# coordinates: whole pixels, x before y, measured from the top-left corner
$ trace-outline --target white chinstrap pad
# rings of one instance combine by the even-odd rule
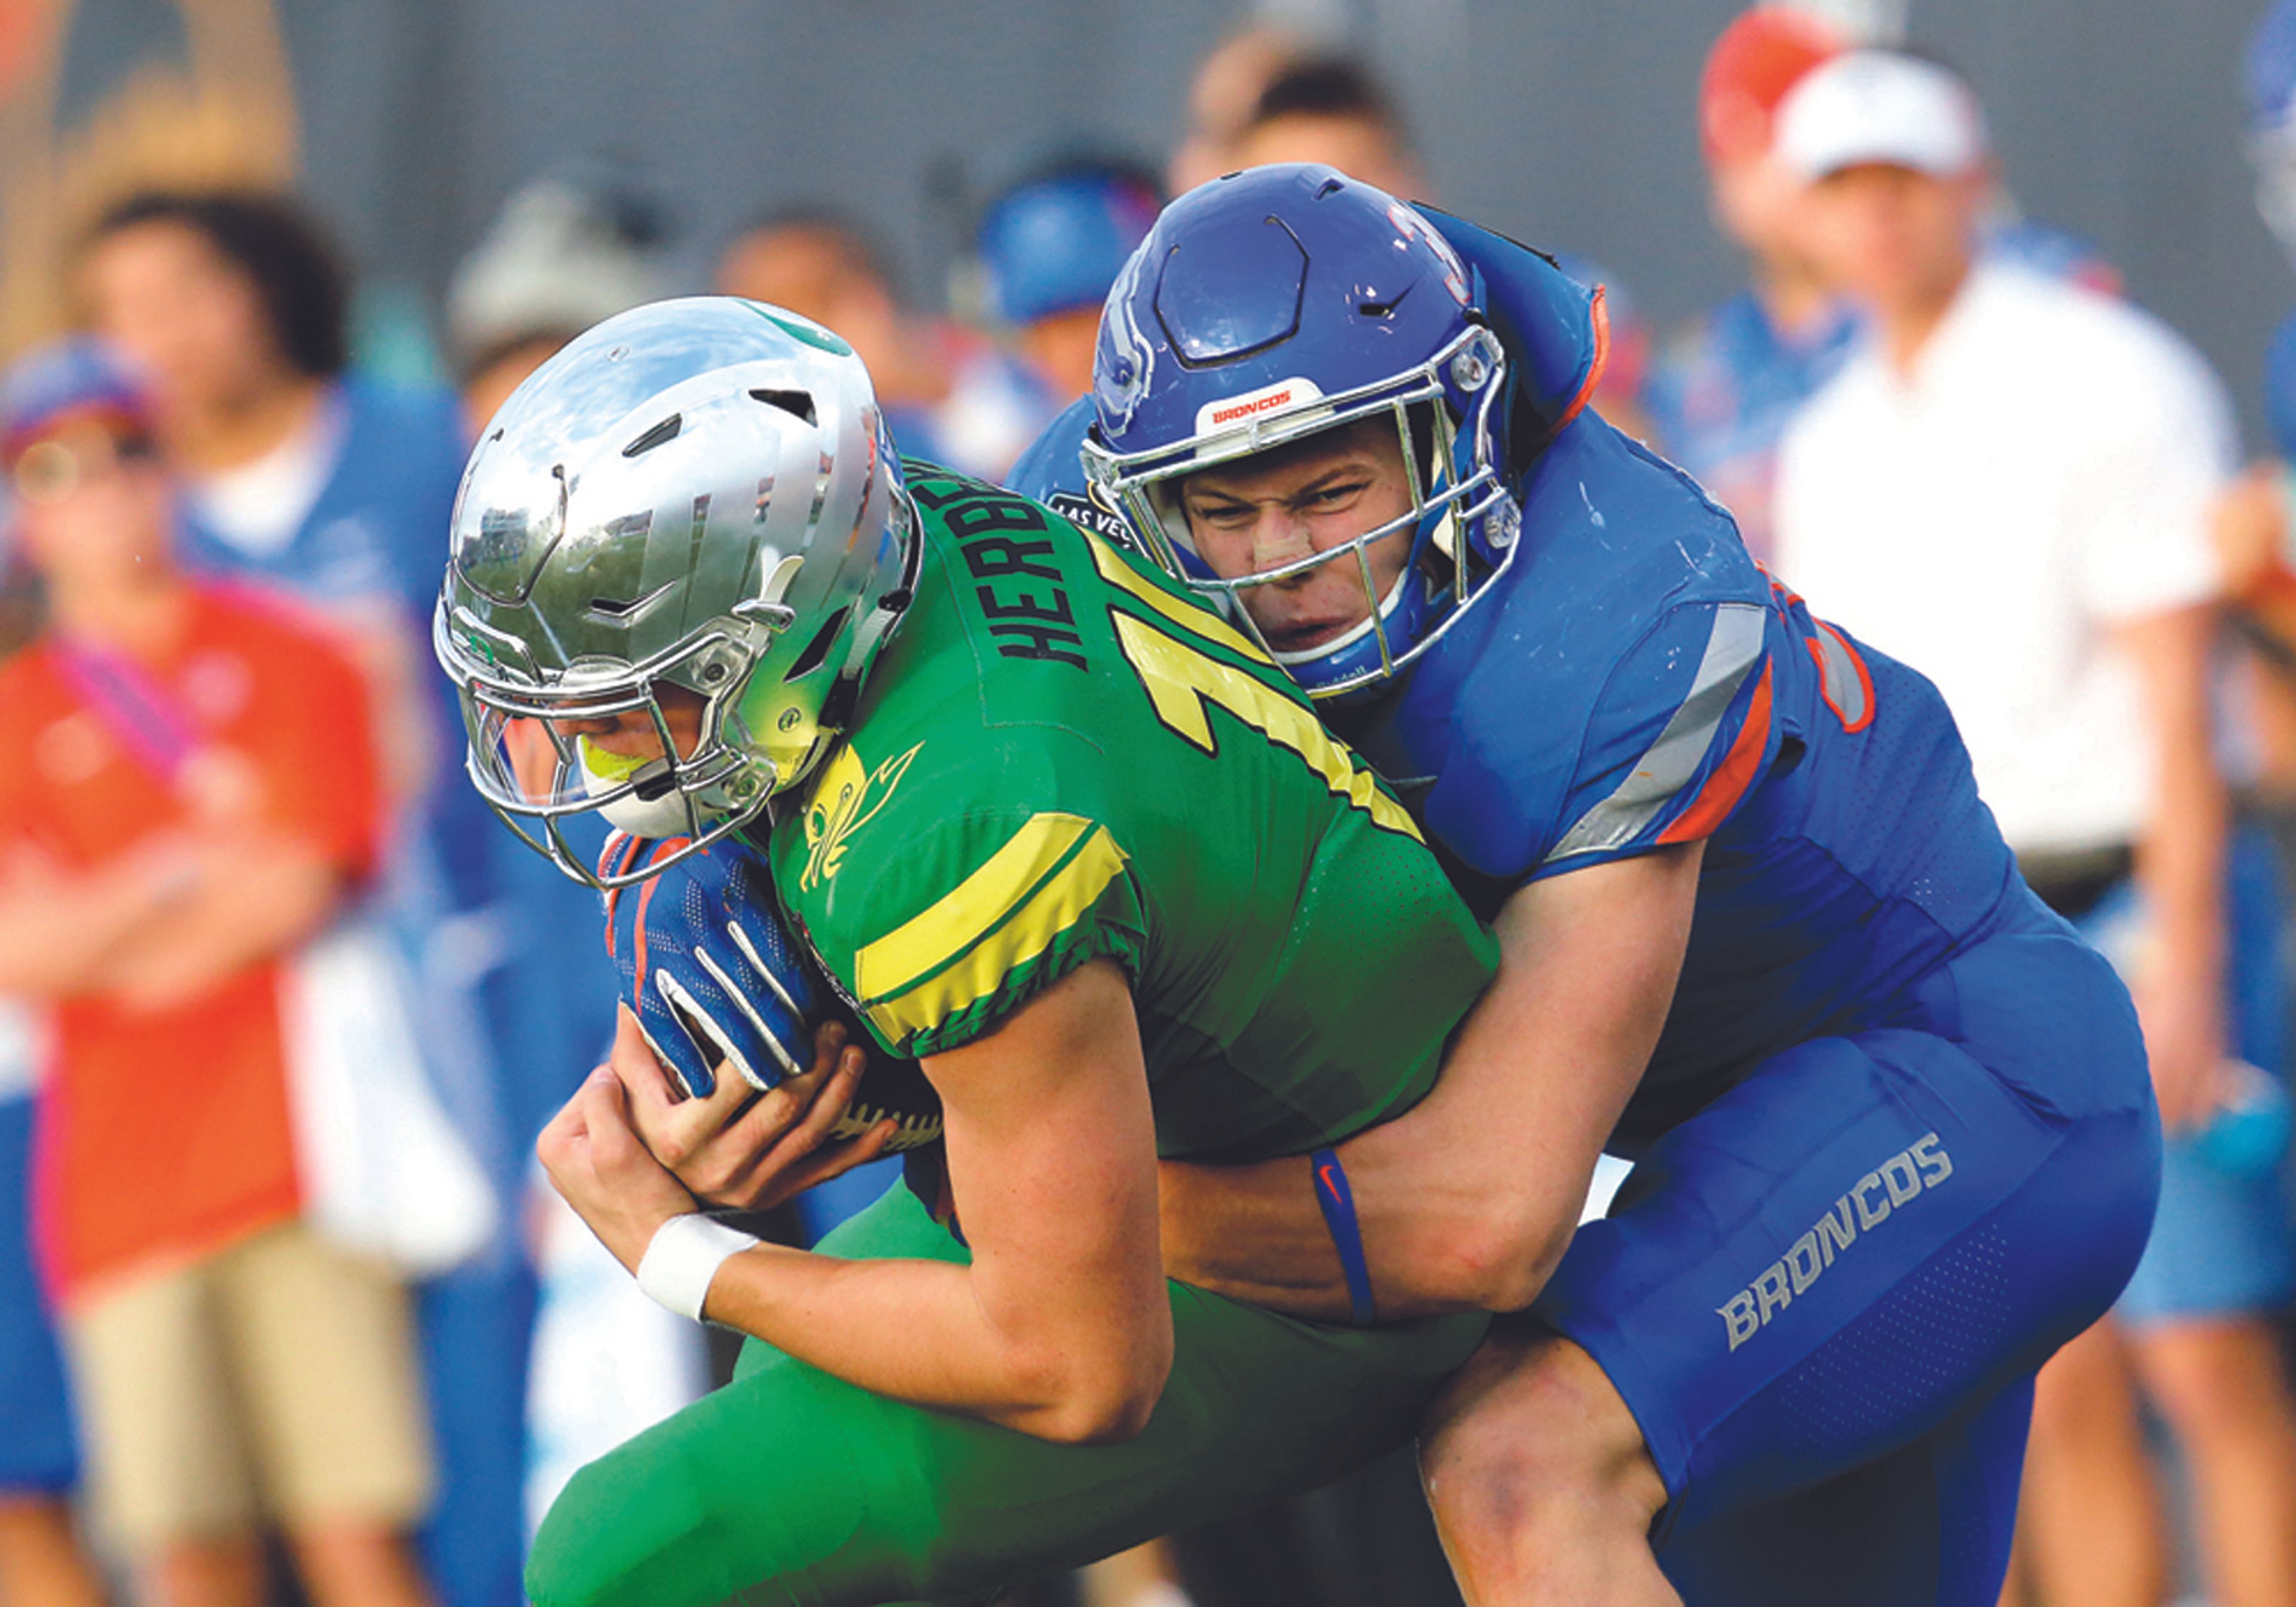
[[[701,1321],[706,1297],[716,1273],[726,1259],[761,1242],[759,1239],[698,1212],[688,1212],[669,1218],[658,1228],[637,1267],[636,1279],[641,1291],[669,1310],[695,1321]]]

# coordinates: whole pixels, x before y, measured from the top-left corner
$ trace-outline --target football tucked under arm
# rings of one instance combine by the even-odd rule
[[[883,1054],[845,1010],[809,952],[782,916],[766,857],[730,838],[669,865],[655,877],[607,895],[607,940],[621,980],[620,996],[665,1070],[687,1097],[708,1098],[726,1066],[758,1093],[804,1072],[813,1060],[815,1028],[836,1019],[869,1054],[870,1062],[853,1101],[830,1137],[857,1137],[890,1116],[899,1125],[889,1149],[899,1151],[930,1143],[940,1134],[939,1103],[914,1062]],[[680,841],[636,841],[618,833],[607,842],[606,859],[625,867]]]

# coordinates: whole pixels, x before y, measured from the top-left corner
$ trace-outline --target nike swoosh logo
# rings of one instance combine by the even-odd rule
[[[1340,1188],[1334,1175],[1336,1168],[1331,1163],[1325,1163],[1317,1168],[1316,1174],[1319,1184],[1329,1196],[1336,1202],[1340,1198]]]

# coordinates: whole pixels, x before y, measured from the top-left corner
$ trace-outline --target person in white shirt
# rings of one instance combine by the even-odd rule
[[[1863,640],[1932,676],[1964,730],[1983,794],[2035,888],[2117,960],[2138,1004],[2169,1139],[2168,1180],[2151,1247],[2114,1319],[2072,1344],[2041,1375],[2021,1528],[2021,1573],[2046,1600],[2150,1607],[2162,1594],[2164,1546],[2129,1384],[2129,1368],[2169,1422],[2192,1465],[2215,1600],[2227,1607],[2296,1603],[2296,1416],[2265,1314],[2296,1288],[2280,1168],[2214,1165],[2207,1136],[2242,1086],[2234,1052],[2275,1063],[2227,1014],[2227,972],[2243,956],[2227,935],[2226,791],[2211,750],[2210,665],[2218,585],[2206,512],[2233,460],[2233,433],[2222,389],[2202,360],[2164,326],[2121,301],[1975,254],[1992,168],[1982,117],[1966,86],[1941,66],[1901,53],[1855,50],[1806,76],[1779,108],[1778,152],[1808,183],[1805,222],[1812,259],[1872,320],[1867,341],[1794,422],[1782,451],[1776,507],[1780,577]]]

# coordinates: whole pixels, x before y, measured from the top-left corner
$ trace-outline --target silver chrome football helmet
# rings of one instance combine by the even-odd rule
[[[850,716],[863,678],[909,597],[919,559],[914,512],[864,365],[841,339],[798,316],[736,298],[696,297],[654,303],[610,318],[575,340],[524,381],[487,427],[466,468],[455,510],[452,552],[433,624],[434,650],[460,692],[473,783],[521,837],[577,879],[603,888],[636,882],[739,827],[806,775]],[[562,833],[564,817],[593,809],[635,836],[689,840],[633,865],[590,867]],[[617,758],[562,725],[643,711],[653,726],[661,758]],[[700,699],[700,737],[681,752],[663,706],[664,685]]]

